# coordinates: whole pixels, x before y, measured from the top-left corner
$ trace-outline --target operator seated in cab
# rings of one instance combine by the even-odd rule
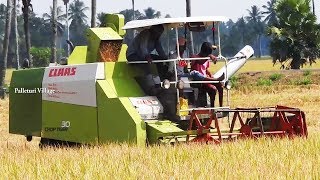
[[[128,46],[128,48],[126,54],[127,59],[129,62],[136,61],[147,61],[151,64],[153,60],[163,60],[167,59],[167,57],[164,51],[160,41],[160,37],[163,33],[164,29],[163,25],[159,24],[161,25],[156,25],[152,26],[148,29],[146,29],[140,32],[133,40]],[[156,63],[156,64],[160,77],[167,72],[167,67],[164,66],[163,63]],[[145,74],[150,74],[151,72],[151,68],[149,64],[148,65],[144,64],[140,64],[140,68],[141,68],[147,73]],[[158,55],[150,53],[155,50],[156,50],[158,54]]]

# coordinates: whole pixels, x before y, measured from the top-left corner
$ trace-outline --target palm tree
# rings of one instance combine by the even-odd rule
[[[7,10],[5,30],[5,35],[3,44],[3,58],[1,62],[0,60],[0,94],[3,98],[4,97],[4,93],[2,87],[4,86],[4,82],[6,73],[7,63],[8,52],[9,44],[9,40],[11,27],[11,23],[12,5],[12,0],[7,0]]]
[[[50,14],[46,13],[43,14],[44,21],[45,23],[49,23],[53,25],[53,33],[52,45],[51,49],[52,53],[51,62],[55,62],[57,58],[56,57],[56,50],[53,49],[54,45],[56,47],[57,38],[61,38],[63,35],[65,27],[64,28],[63,22],[65,21],[66,17],[66,15],[64,14],[61,6],[60,6],[56,8],[58,10],[54,11],[52,7],[50,7]],[[54,12],[56,12],[56,17],[54,17]],[[60,39],[58,39],[58,42],[62,40]],[[55,19],[57,20],[52,20]],[[56,44],[53,44],[54,43]],[[61,47],[61,44],[60,45]]]
[[[193,35],[192,32],[189,31],[189,38],[190,36],[188,43],[189,49],[190,49],[192,50],[188,53],[191,55],[191,54],[195,54],[194,51]],[[186,16],[189,17],[191,16],[191,0],[186,0]],[[185,37],[187,36],[187,32],[185,28]]]
[[[4,19],[6,16],[5,17],[6,13],[6,6],[4,4],[0,4],[0,19]]]
[[[105,19],[106,15],[106,13],[102,12],[101,12],[97,14],[98,24],[100,27],[105,27],[106,25]]]
[[[237,27],[239,28],[241,35],[241,42],[240,40],[241,44],[241,47],[245,46],[244,45],[244,37],[246,25],[246,23],[243,17],[241,18],[237,21]]]
[[[132,12],[135,12],[135,4],[134,0],[132,0]],[[135,20],[135,13],[132,13],[133,17],[132,15],[132,20]]]
[[[69,35],[70,37],[69,32],[69,24],[68,19],[69,21],[68,16],[68,6],[69,0],[63,0],[65,7],[65,13],[66,27],[67,36],[67,40],[68,42],[70,38]],[[67,48],[67,56],[69,56],[70,49],[68,45]]]
[[[78,0],[75,0],[71,5],[70,3],[69,12],[69,20],[72,20],[74,23],[79,24],[86,24],[87,22],[87,18],[88,18],[86,14],[85,15],[85,11],[89,10],[89,8],[85,6],[85,5],[82,1]]]
[[[57,58],[56,51],[57,53],[57,47],[56,49],[57,41],[56,43],[57,37],[57,0],[53,0],[52,17],[52,27],[53,33],[52,38],[51,55],[51,63],[55,63]]]
[[[53,49],[54,45],[56,48],[57,38],[60,45],[60,49],[61,47],[61,37],[62,37],[65,30],[63,23],[66,19],[66,15],[64,14],[61,6],[60,6],[56,8],[58,10],[54,11],[52,7],[50,7],[50,14],[46,13],[43,14],[44,21],[45,23],[49,23],[53,25],[53,37],[51,46],[52,48],[52,53],[51,62],[55,62],[57,58],[56,58],[57,56],[55,55],[57,51]],[[57,12],[56,13],[56,20],[52,20],[54,19],[54,12]],[[53,44],[54,42],[55,44],[55,45]]]
[[[63,15],[63,11],[61,6],[58,6],[57,9],[56,13],[57,15],[56,14],[57,31],[58,36],[62,36],[64,31],[65,25],[64,27],[63,23],[66,19],[66,17],[64,13]],[[53,21],[53,9],[54,8],[50,7],[50,14],[46,13],[43,14],[44,21],[47,23],[52,23]]]
[[[261,57],[261,37],[264,31],[264,25],[261,21],[262,17],[263,17],[262,13],[256,5],[255,5],[251,7],[251,10],[246,10],[249,12],[249,16],[246,16],[247,21],[250,23],[252,23],[253,27],[255,30],[257,36],[258,46],[258,53],[257,57]]]
[[[313,15],[315,15],[315,5],[314,0],[312,0],[312,3],[313,7],[312,5],[313,9]]]
[[[186,16],[189,17],[191,16],[191,4],[190,0],[186,0]]]
[[[144,15],[138,10],[135,10],[133,14],[133,10],[131,9],[126,9],[121,11],[118,13],[124,15],[125,19],[125,23],[130,22],[128,21],[134,20],[133,17],[135,17],[135,19],[144,19]]]
[[[87,24],[87,20],[88,18],[85,12],[89,9],[83,2],[79,0],[72,1],[74,2],[70,4],[69,13],[69,20],[71,20],[70,26],[71,40],[72,41],[74,45],[83,45],[86,43],[86,39],[84,36],[85,32],[88,27]]]
[[[263,17],[262,13],[256,5],[255,5],[251,7],[251,10],[247,9],[247,10],[249,14],[250,15],[245,18],[249,21],[256,22],[261,21],[262,17]]]
[[[96,27],[96,0],[92,0],[91,7],[91,25],[92,29],[94,27]]]
[[[30,66],[32,66],[32,60],[30,52],[31,43],[30,38],[29,20],[29,18],[30,10],[32,13],[33,9],[32,4],[31,5],[31,0],[22,0],[23,5],[22,9],[24,21],[25,40],[26,42],[27,58],[30,62]]]
[[[144,9],[144,11],[145,15],[144,15],[146,19],[150,19],[159,18],[161,16],[161,12],[159,11],[157,11],[150,7],[146,8],[148,9]]]
[[[19,38],[18,29],[17,12],[17,0],[13,0],[13,5],[14,7],[13,12],[14,10],[13,15],[14,22],[13,20],[14,31],[15,45],[16,46],[15,49],[15,53],[16,65],[16,69],[18,70],[20,66],[19,61]]]
[[[1,41],[0,46],[0,52],[2,52],[3,48],[3,44],[2,44],[4,36],[5,26],[6,13],[7,9],[5,5],[4,4],[0,4],[0,43]],[[0,56],[0,61],[2,57],[2,53]]]
[[[262,14],[266,14],[267,15],[264,20],[264,22],[268,24],[270,26],[278,24],[278,21],[275,9],[276,1],[277,0],[271,0],[267,2],[267,5],[263,5],[262,7],[266,10],[262,12]]]

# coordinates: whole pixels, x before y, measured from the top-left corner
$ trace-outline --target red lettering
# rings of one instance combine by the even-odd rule
[[[142,100],[142,103],[146,105],[150,105],[151,103],[151,101],[146,99],[147,100]]]
[[[49,77],[64,76],[72,76],[76,74],[76,67],[72,67],[74,68],[64,68],[54,69],[50,69],[49,73]]]
[[[65,68],[64,76],[69,76],[70,74],[70,68]]]
[[[49,76],[49,77],[53,77],[54,75],[54,70],[56,69],[50,69]]]
[[[75,75],[76,71],[76,67],[73,67],[71,70],[70,76],[71,76]]]
[[[58,71],[57,77],[58,76],[64,76],[64,68],[60,68]]]
[[[57,73],[58,69],[54,69],[54,73],[53,76],[57,76]]]

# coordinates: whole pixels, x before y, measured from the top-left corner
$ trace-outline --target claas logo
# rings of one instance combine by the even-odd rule
[[[66,68],[62,68],[50,69],[49,76],[50,77],[65,76],[72,76],[76,74],[76,67],[64,67]]]
[[[155,100],[149,99],[139,99],[137,102],[137,104],[142,105],[140,104],[151,105],[156,105],[159,103]]]

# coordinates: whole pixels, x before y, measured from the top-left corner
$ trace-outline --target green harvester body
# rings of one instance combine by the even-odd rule
[[[9,130],[10,133],[28,136],[35,136],[49,139],[72,142],[90,144],[95,144],[115,142],[123,142],[144,145],[147,143],[158,143],[163,134],[178,133],[183,131],[177,125],[168,120],[160,119],[156,119],[148,121],[143,120],[137,110],[132,104],[129,98],[136,97],[144,97],[146,95],[136,81],[135,77],[141,74],[140,70],[126,63],[125,53],[128,46],[121,42],[125,32],[122,28],[124,24],[124,17],[121,15],[108,15],[104,18],[108,20],[104,28],[90,28],[87,33],[88,42],[88,46],[77,46],[68,59],[68,66],[55,66],[61,68],[65,67],[70,68],[77,66],[77,68],[90,64],[102,64],[103,77],[98,79],[94,79],[94,84],[89,90],[95,93],[95,106],[90,106],[73,103],[46,100],[43,93],[22,93],[23,89],[34,90],[38,90],[45,87],[44,78],[46,75],[46,68],[36,68],[14,71],[12,77],[10,87],[10,107]],[[101,61],[99,51],[103,43],[121,43],[121,49],[113,52],[117,58],[110,61]],[[63,82],[61,87],[68,86],[73,83],[78,83],[80,89],[86,86],[86,80],[81,80],[75,79],[68,82]],[[55,86],[55,82],[50,82],[48,86]],[[85,97],[87,95],[82,95],[78,100]],[[64,75],[70,73],[65,71]],[[90,74],[93,72],[86,72]],[[68,101],[64,99],[61,101]]]

